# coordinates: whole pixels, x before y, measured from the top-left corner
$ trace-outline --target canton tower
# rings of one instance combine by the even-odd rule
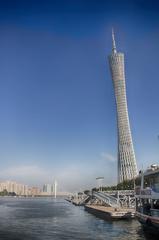
[[[127,102],[126,91],[125,77],[124,64],[124,54],[119,52],[117,52],[113,29],[112,32],[112,52],[110,56],[109,57],[109,62],[112,79],[114,88],[116,104],[117,116],[117,120],[118,142],[118,183],[122,182],[126,180],[132,179],[137,176],[137,171],[138,173],[137,167],[134,150],[132,139],[130,126],[129,121]]]

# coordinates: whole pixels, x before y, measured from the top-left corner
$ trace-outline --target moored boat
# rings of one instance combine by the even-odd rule
[[[140,174],[140,186],[137,186],[135,189],[136,209],[136,216],[139,222],[143,225],[146,230],[152,230],[156,232],[157,234],[159,231],[159,166],[155,165],[151,165],[151,168],[147,169],[144,173],[143,170]]]

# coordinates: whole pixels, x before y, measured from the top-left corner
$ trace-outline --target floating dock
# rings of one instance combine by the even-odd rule
[[[85,206],[85,210],[89,212],[90,213],[94,214],[96,216],[106,220],[114,220],[127,219],[131,219],[135,217],[135,211],[134,209],[130,209],[116,208],[103,206],[97,205],[92,205],[88,204],[86,205]]]

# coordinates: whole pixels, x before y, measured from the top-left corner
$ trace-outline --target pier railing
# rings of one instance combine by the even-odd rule
[[[92,196],[96,198],[101,201],[107,205],[112,207],[129,208],[135,208],[135,200],[134,191],[130,190],[121,190],[119,191],[113,191],[95,192],[95,190],[92,194]]]
[[[114,207],[119,207],[119,204],[118,199],[108,194],[101,192],[93,192],[93,196],[100,200],[109,206]]]
[[[109,191],[104,191],[102,192],[107,193],[111,195],[119,195],[117,194],[122,195],[134,195],[134,190],[113,190]]]

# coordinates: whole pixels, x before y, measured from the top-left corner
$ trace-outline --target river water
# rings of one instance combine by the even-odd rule
[[[44,240],[61,240],[65,239],[70,240],[113,240],[148,240],[155,239],[150,236],[145,235],[140,224],[136,220],[128,221],[124,221],[108,222],[97,218],[84,210],[83,207],[77,207],[68,202],[61,198],[54,199],[52,198],[10,198],[4,197],[0,199],[0,240]]]

